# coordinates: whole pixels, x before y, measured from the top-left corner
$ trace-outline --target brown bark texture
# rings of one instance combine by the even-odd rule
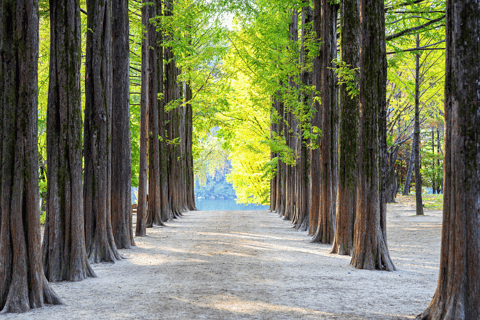
[[[41,244],[38,173],[38,112],[38,67],[39,37],[38,2],[34,0],[1,0],[0,5],[0,32],[0,52],[2,65],[1,82],[0,121],[3,121],[0,144],[2,151],[2,169],[0,189],[1,224],[0,239],[0,310],[4,313],[18,313],[41,307],[47,304],[61,304],[61,301],[51,288],[44,275],[41,254]]]
[[[81,96],[80,79],[81,47],[80,12],[77,2],[73,0],[50,0],[51,47],[50,52],[49,91],[47,114],[47,207],[45,227],[43,242],[43,265],[46,278],[51,282],[64,281],[79,281],[89,277],[95,277],[95,273],[89,264],[85,248],[83,200],[82,187],[82,133]]]
[[[310,152],[310,204],[309,213],[310,217],[309,226],[309,235],[315,235],[318,225],[318,218],[320,210],[320,170],[321,166],[320,161],[320,148],[313,148]],[[321,70],[322,66],[321,61],[323,46],[321,46],[319,55],[314,57],[313,62],[313,82],[316,92],[321,92]],[[314,0],[313,21],[313,30],[316,35],[316,40],[320,42],[321,28],[321,0]],[[322,115],[319,101],[317,96],[313,104],[314,112],[311,125],[320,129],[322,126]],[[311,142],[317,146],[320,146],[320,134],[316,140]]]
[[[424,215],[422,199],[422,182],[420,170],[420,87],[421,83],[420,66],[420,55],[418,52],[415,56],[416,67],[415,70],[415,109],[414,130],[414,134],[415,146],[414,150],[415,156],[414,166],[415,172],[415,181],[416,215]],[[419,35],[417,33],[416,42],[416,46],[420,47]]]
[[[385,236],[381,228],[381,214],[379,188],[379,118],[386,102],[386,80],[387,70],[384,17],[384,4],[382,0],[360,0],[360,30],[361,38],[360,45],[362,49],[360,53],[360,95],[359,146],[357,190],[356,217],[351,265],[360,269],[374,269],[391,271],[396,270],[389,255]]]
[[[320,149],[320,202],[318,223],[315,235],[311,242],[332,243],[334,238],[336,204],[334,200],[336,196],[336,173],[337,167],[336,160],[336,145],[337,141],[336,130],[337,113],[336,98],[336,76],[332,68],[335,66],[331,63],[336,57],[336,24],[337,4],[331,4],[329,0],[322,0],[321,5],[321,37],[322,41],[321,60],[321,99],[322,119]]]
[[[149,84],[148,79],[148,45],[149,47],[148,37],[145,35],[142,39],[141,90],[141,126],[140,133],[139,176],[138,199],[136,227],[135,236],[140,237],[146,236],[147,202],[147,172],[148,168],[147,159],[147,144],[148,130],[147,126],[148,110],[148,103],[149,99],[148,92],[148,88]],[[145,4],[142,8],[142,23],[146,29],[148,24],[149,14],[149,6]],[[143,2],[147,4],[148,0],[145,0]]]
[[[85,233],[87,253],[91,262],[113,262],[121,259],[114,240],[111,223],[111,134],[112,96],[111,17],[110,13],[111,3],[107,0],[87,0],[87,31],[86,53],[85,106],[84,129],[84,158],[85,166],[84,199],[85,221]]]
[[[164,226],[161,216],[160,172],[159,151],[159,137],[158,92],[158,79],[157,75],[158,69],[158,65],[156,61],[157,57],[157,32],[156,27],[152,20],[157,16],[156,4],[152,3],[148,9],[149,23],[147,24],[148,50],[147,56],[148,62],[147,72],[148,82],[148,93],[149,97],[148,102],[148,161],[149,165],[148,176],[148,202],[147,227],[152,227],[153,225]]]
[[[446,37],[445,114],[444,189],[442,239],[439,280],[435,294],[429,306],[417,319],[431,320],[480,319],[480,93],[479,88],[480,76],[478,36],[480,38],[480,2],[476,0],[465,0],[459,1],[447,0]]]
[[[347,91],[346,84],[340,85],[340,105],[339,160],[339,170],[337,186],[335,229],[334,241],[331,253],[335,253],[343,255],[350,255],[353,244],[354,225],[356,210],[356,187],[358,118],[359,118],[358,107],[359,103],[358,96],[350,96]],[[359,68],[360,41],[358,33],[360,26],[358,0],[342,0],[341,5],[341,50],[342,60],[353,68]]]
[[[112,226],[113,233],[116,245],[118,249],[128,249],[135,245],[133,235],[131,200],[131,153],[130,130],[130,108],[129,85],[129,31],[128,8],[128,0],[119,0],[112,3],[112,42],[113,72],[112,117],[112,177],[111,192]]]

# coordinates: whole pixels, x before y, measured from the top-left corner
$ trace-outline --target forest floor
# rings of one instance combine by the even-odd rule
[[[349,266],[350,257],[329,254],[331,246],[311,243],[308,234],[291,229],[291,223],[280,219],[276,213],[265,211],[211,211],[187,212],[181,219],[168,223],[168,227],[147,229],[148,237],[135,239],[137,246],[130,250],[120,250],[126,259],[114,264],[97,264],[93,266],[99,277],[75,283],[68,282],[51,285],[64,302],[64,306],[50,306],[19,315],[2,315],[1,319],[241,319],[412,319],[427,307],[434,293],[438,276],[441,229],[441,211],[426,211],[426,216],[416,217],[412,208],[395,204],[388,207],[388,239],[391,256],[398,270],[394,272],[357,270]]]

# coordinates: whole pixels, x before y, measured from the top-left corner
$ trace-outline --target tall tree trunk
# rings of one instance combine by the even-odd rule
[[[112,210],[112,226],[114,238],[117,248],[122,249],[128,249],[135,245],[133,235],[131,200],[131,153],[130,130],[130,108],[129,85],[129,31],[128,8],[128,0],[119,0],[112,3],[112,27],[113,32],[112,39],[113,72],[112,119],[112,145],[115,146],[112,150],[112,196],[111,200]]]
[[[112,95],[111,26],[110,19],[111,5],[109,0],[87,0],[87,25],[86,62],[86,75],[85,84],[86,98],[85,102],[84,139],[85,174],[84,193],[85,227],[85,236],[88,257],[93,262],[113,262],[122,258],[117,250],[113,236],[111,222],[110,190],[111,182],[111,129]]]
[[[164,65],[163,32],[159,31],[157,33],[157,43],[156,47],[157,57],[156,61],[157,63],[158,104],[159,140],[159,157],[160,189],[161,215],[162,221],[168,221],[171,216],[171,212],[168,194],[168,153],[166,141],[168,137],[166,133],[167,128],[166,124],[167,114],[166,116],[164,94],[165,94],[164,85]],[[163,16],[163,0],[157,0],[156,2],[157,16]]]
[[[1,0],[0,5],[0,32],[0,51],[3,74],[0,89],[3,99],[0,103],[0,119],[3,123],[0,144],[2,151],[2,170],[0,188],[1,225],[0,240],[0,308],[3,313],[16,313],[23,312],[49,304],[61,304],[60,300],[50,287],[45,277],[42,265],[38,174],[38,64],[39,40],[38,0]]]
[[[337,190],[336,208],[335,231],[334,241],[331,253],[337,253],[343,255],[350,255],[352,250],[355,215],[357,154],[358,118],[359,118],[358,107],[359,103],[358,96],[350,96],[348,92],[345,84],[340,86],[340,123],[339,146],[339,170]],[[341,3],[341,48],[342,60],[353,68],[358,68],[359,64],[360,40],[358,34],[360,26],[359,9],[357,0],[343,0]]]
[[[389,255],[385,236],[381,228],[381,213],[379,191],[379,117],[386,103],[386,83],[387,69],[384,12],[384,0],[360,0],[360,28],[361,40],[360,45],[362,49],[360,53],[360,96],[359,147],[357,187],[357,196],[356,217],[351,265],[360,269],[375,269],[391,271],[396,270]]]
[[[276,199],[275,210],[279,215],[283,215],[282,214],[283,209],[282,200],[284,196],[283,191],[284,169],[283,163],[279,155],[277,162],[277,166],[276,189]],[[276,126],[277,128],[277,133],[279,137],[284,130],[283,121],[283,104],[280,100],[280,95],[281,94],[277,93],[275,101],[278,122]]]
[[[295,203],[296,197],[295,186],[296,166],[289,164],[286,167],[286,190],[285,197],[286,201],[284,215],[284,219],[288,220],[292,220],[295,212]],[[297,126],[297,122],[294,115],[294,105],[286,105],[286,117],[287,125],[289,129],[285,131],[287,146],[295,153],[295,143]],[[299,14],[296,6],[292,11],[291,22],[289,26],[289,36],[292,46],[289,50],[295,50],[298,39],[298,22]],[[296,92],[297,85],[292,77],[289,77],[289,87],[292,92]]]
[[[148,83],[149,81],[148,90],[148,155],[149,168],[148,173],[148,202],[147,227],[152,227],[153,225],[164,226],[161,216],[161,202],[160,181],[159,142],[158,135],[159,137],[158,90],[158,74],[157,51],[158,47],[157,42],[157,32],[155,23],[152,21],[157,15],[156,2],[150,4],[148,9],[149,23],[147,24],[148,50]]]
[[[335,198],[336,183],[335,179],[337,166],[335,161],[336,157],[336,122],[337,115],[335,81],[336,77],[333,68],[332,60],[336,58],[336,24],[337,4],[331,4],[329,0],[322,0],[321,7],[321,14],[322,18],[321,31],[322,46],[321,57],[321,92],[322,120],[320,148],[320,207],[317,230],[312,242],[328,243],[332,243],[334,238],[335,220],[335,211],[336,207]]]
[[[3,48],[5,42],[4,37],[4,22],[6,18],[3,13],[4,10],[2,1],[0,1],[0,134],[3,135],[4,115],[4,104],[7,102],[4,100],[5,94],[5,76],[6,70],[4,64],[5,49]],[[3,145],[1,140],[0,143],[0,196],[2,191],[2,182],[3,184],[2,176],[3,168],[2,170],[3,154]],[[2,212],[1,197],[0,199],[0,238],[1,240],[2,220]]]
[[[406,178],[403,190],[403,195],[405,196],[409,195],[410,191],[410,187],[411,179],[413,172],[415,160],[415,138],[413,138],[412,141],[412,145],[410,157],[409,166],[408,166]]]
[[[309,214],[310,218],[309,225],[309,235],[315,235],[318,225],[318,218],[320,210],[320,151],[319,147],[321,138],[320,134],[316,140],[311,142],[313,148],[310,150],[310,207]],[[323,46],[320,47],[320,52],[313,60],[313,84],[316,92],[321,92],[321,70],[322,66],[321,61]],[[313,23],[313,30],[316,36],[316,41],[321,43],[320,34],[321,36],[321,0],[314,0]],[[322,127],[322,115],[319,102],[315,98],[313,107],[314,112],[311,125],[319,129]]]
[[[298,151],[300,160],[297,171],[298,177],[298,190],[297,194],[298,202],[297,211],[298,218],[296,224],[296,228],[305,231],[307,230],[309,221],[309,185],[310,163],[308,147],[309,141],[303,137],[303,128],[300,122],[299,129],[299,144]],[[308,87],[312,85],[312,72],[307,69],[307,57],[309,52],[306,43],[308,37],[313,33],[310,26],[313,19],[313,12],[311,6],[304,6],[302,9],[302,36],[301,59],[302,68],[301,75],[302,84],[304,88]],[[304,106],[303,114],[308,114],[312,101],[311,96],[306,95],[306,90],[302,90],[302,102]]]
[[[415,159],[414,163],[415,169],[415,184],[416,206],[416,215],[424,215],[423,209],[422,196],[422,182],[420,170],[420,105],[420,87],[421,83],[420,74],[420,55],[418,52],[415,57],[416,57],[415,88],[415,115],[414,134],[415,146],[414,150],[415,154]],[[416,42],[417,47],[421,46],[420,45],[419,36],[417,33]]]
[[[270,187],[270,208],[269,206],[270,211],[275,212],[276,210],[276,198],[277,186],[278,168],[278,164],[277,166],[277,171],[275,175],[271,180]],[[270,113],[270,120],[271,124],[270,131],[270,138],[273,142],[274,136],[275,136],[277,132],[276,131],[277,124],[275,122],[276,111],[277,102],[275,98],[274,97],[272,107]],[[270,158],[272,162],[276,155],[271,148]]]
[[[185,91],[184,95],[186,104],[185,109],[185,124],[186,134],[185,132],[186,145],[185,154],[186,158],[185,162],[186,168],[186,183],[187,205],[188,210],[195,211],[197,210],[195,204],[195,195],[194,190],[195,184],[193,168],[193,149],[192,151],[193,143],[193,114],[191,101],[193,97],[190,81],[186,81],[185,84]]]
[[[148,91],[149,93],[148,68],[148,50],[149,42],[146,33],[142,39],[141,77],[141,126],[140,133],[139,176],[138,199],[136,227],[135,236],[146,236],[147,205],[147,183],[148,179],[147,174],[148,167],[147,162],[147,144],[148,130],[147,125],[149,98]],[[149,12],[148,0],[143,0],[142,15],[142,23],[146,30],[148,24]]]
[[[480,67],[478,63],[480,56],[480,48],[477,41],[480,36],[480,0],[448,0],[446,22],[446,64],[445,87],[445,141],[443,218],[440,272],[437,289],[429,306],[417,319],[447,320],[460,319],[480,319],[480,148],[480,92],[477,87],[480,82]]]
[[[165,120],[167,124],[166,129],[167,133],[166,135],[167,167],[168,194],[169,208],[169,220],[177,217],[178,212],[175,205],[175,193],[176,193],[174,181],[175,169],[175,154],[174,156],[175,149],[173,144],[168,142],[174,140],[174,132],[175,110],[169,110],[166,114],[166,118]],[[175,99],[176,82],[175,67],[175,63],[173,51],[171,47],[167,46],[164,48],[165,62],[166,60],[165,70],[165,91],[164,98],[166,107],[171,108],[171,105]],[[172,0],[165,0],[165,5],[164,16],[173,16],[173,7]],[[167,41],[171,41],[172,35],[167,33],[165,36]]]
[[[80,9],[75,0],[50,0],[50,15],[51,37],[50,55],[49,90],[47,117],[47,182],[47,209],[43,245],[43,265],[46,278],[51,282],[64,281],[79,281],[95,275],[89,264],[85,248],[84,227],[83,194],[78,191],[82,189],[82,129],[80,74],[81,51]]]

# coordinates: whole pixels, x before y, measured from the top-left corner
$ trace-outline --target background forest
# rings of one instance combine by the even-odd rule
[[[313,88],[307,86],[294,90],[286,89],[281,84],[298,77],[303,67],[300,60],[300,41],[290,39],[291,10],[295,8],[299,12],[305,2],[265,0],[235,2],[178,0],[175,4],[172,15],[152,19],[152,23],[172,35],[171,39],[164,39],[164,46],[171,46],[180,72],[178,82],[190,82],[193,94],[190,102],[193,109],[193,153],[196,182],[201,185],[218,170],[222,170],[229,160],[232,168],[226,179],[234,185],[239,202],[269,204],[270,180],[276,169],[276,163],[270,159],[270,149],[281,149],[280,157],[293,164],[298,156],[280,137],[270,136],[270,122],[273,97],[280,92],[284,100],[299,101],[299,96],[313,92]],[[393,167],[392,192],[410,193],[411,186],[419,183],[431,193],[441,193],[443,156],[443,89],[444,81],[445,3],[441,1],[423,1],[406,5],[389,0],[386,4],[386,19],[388,74],[387,94],[388,148]],[[130,114],[132,161],[132,186],[138,187],[140,142],[141,43],[145,33],[141,19],[142,2],[129,1],[130,34]],[[39,114],[40,187],[44,198],[46,194],[46,128],[50,47],[50,26],[48,0],[40,2]],[[355,71],[339,61],[333,65],[342,81],[355,78]],[[301,116],[303,125],[307,126],[312,113],[311,106],[298,104],[293,106]],[[310,32],[303,41],[303,45],[309,48],[309,55],[306,59],[311,59],[318,48]],[[416,153],[414,141],[414,124],[419,123],[418,149]],[[82,39],[86,38],[86,15],[82,14]],[[420,163],[420,174],[413,171],[416,158]],[[311,20],[305,24],[305,30],[312,30]],[[83,59],[85,59],[85,41],[82,41]],[[84,62],[81,78],[84,87]],[[79,3],[84,9],[87,3],[83,0]],[[416,175],[420,175],[422,179],[417,182]],[[301,29],[301,18],[298,22]]]

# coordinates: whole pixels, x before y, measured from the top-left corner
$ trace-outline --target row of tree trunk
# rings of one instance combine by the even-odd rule
[[[142,10],[142,22],[147,32],[142,42],[142,57],[141,118],[140,167],[136,232],[136,236],[146,236],[146,227],[159,226],[164,226],[164,222],[180,217],[183,211],[195,210],[192,141],[193,116],[191,102],[192,96],[192,91],[188,82],[179,85],[177,78],[181,71],[176,65],[175,58],[172,48],[164,43],[172,40],[172,35],[158,24],[162,16],[168,17],[173,14],[173,1],[157,1],[153,2],[145,1]]]
[[[339,87],[340,109],[336,106],[330,71],[331,40],[335,34],[335,5],[323,0],[314,0],[313,29],[321,40],[321,51],[313,62],[313,83],[320,93],[321,103],[314,99],[313,104],[315,111],[311,124],[320,128],[319,149],[311,149],[310,168],[309,227],[309,231],[316,241],[327,243],[334,241],[332,253],[352,254],[351,265],[358,268],[388,270],[396,270],[389,256],[386,240],[386,201],[385,192],[392,175],[390,168],[399,150],[386,151],[386,73],[387,67],[385,45],[384,4],[381,0],[341,0],[341,48],[342,60],[354,68],[359,67],[359,97],[348,96],[343,85]],[[445,139],[443,228],[439,278],[437,289],[430,305],[417,319],[480,319],[480,314],[480,180],[480,77],[478,37],[480,33],[480,0],[448,1],[446,9]],[[272,181],[271,208],[287,219],[291,218],[297,208],[303,208],[304,198],[301,193],[292,194],[289,185],[297,173],[306,168],[301,163],[301,155],[297,152],[296,156],[300,161],[294,166],[279,160],[276,177]],[[272,134],[284,135],[288,147],[294,150],[295,144],[290,141],[290,134],[299,132],[283,102],[276,98],[273,108],[281,120],[272,125]],[[412,156],[415,160],[416,185],[421,186],[418,159],[419,131],[418,88],[416,88],[415,132]],[[337,137],[335,117],[339,109],[339,132]],[[334,157],[335,153],[339,155],[338,164]],[[331,208],[336,199],[336,210]],[[338,152],[334,140],[339,142]],[[275,158],[281,154],[271,154]],[[417,206],[423,208],[420,201]]]
[[[48,304],[61,304],[60,300],[50,288],[48,281],[77,281],[96,276],[89,263],[116,261],[122,259],[118,250],[135,246],[132,226],[129,70],[129,33],[128,0],[87,0],[87,21],[84,137],[82,146],[82,117],[80,75],[81,59],[81,31],[80,8],[77,0],[50,0],[51,45],[47,121],[47,210],[42,250],[41,243],[38,174],[38,27],[38,0],[1,0],[0,5],[0,157],[0,307],[4,312],[22,312]],[[191,90],[185,83],[183,96],[177,81],[178,71],[171,48],[162,47],[162,32],[151,22],[162,13],[162,1],[144,7],[147,30],[142,65],[142,142],[141,165],[137,235],[145,235],[144,228],[155,224],[159,225],[180,215],[183,210],[195,210],[193,187],[192,129]],[[164,61],[168,61],[165,82],[163,76]],[[148,169],[149,200],[145,195]],[[167,1],[165,13],[172,12],[171,3]],[[85,163],[82,181],[82,151]]]
[[[296,228],[309,231],[313,242],[333,244],[332,253],[352,255],[352,265],[364,269],[396,270],[389,256],[386,240],[386,208],[383,190],[380,155],[386,148],[386,120],[382,121],[386,116],[386,52],[383,4],[379,1],[365,1],[362,11],[357,1],[344,0],[338,5],[326,0],[314,1],[313,11],[309,6],[302,8],[302,45],[307,35],[309,22],[313,20],[313,32],[321,44],[319,53],[313,60],[313,73],[304,72],[300,77],[303,86],[313,84],[318,95],[314,97],[302,96],[306,105],[313,104],[314,113],[311,122],[311,127],[321,129],[318,137],[310,142],[311,149],[309,156],[307,149],[309,142],[305,140],[302,130],[309,127],[300,125],[299,117],[278,97],[274,104],[274,111],[281,120],[271,126],[275,135],[283,135],[288,147],[294,151],[296,161],[294,165],[279,158],[276,177],[272,183],[271,209],[278,212],[285,219],[292,220]],[[360,68],[358,86],[360,95],[353,95],[347,91],[347,83],[338,87],[334,61],[337,55],[337,11],[341,9],[341,48],[342,60],[352,69]],[[297,15],[294,10],[290,29],[291,41],[297,41]],[[301,45],[301,64],[305,64],[306,47]]]

